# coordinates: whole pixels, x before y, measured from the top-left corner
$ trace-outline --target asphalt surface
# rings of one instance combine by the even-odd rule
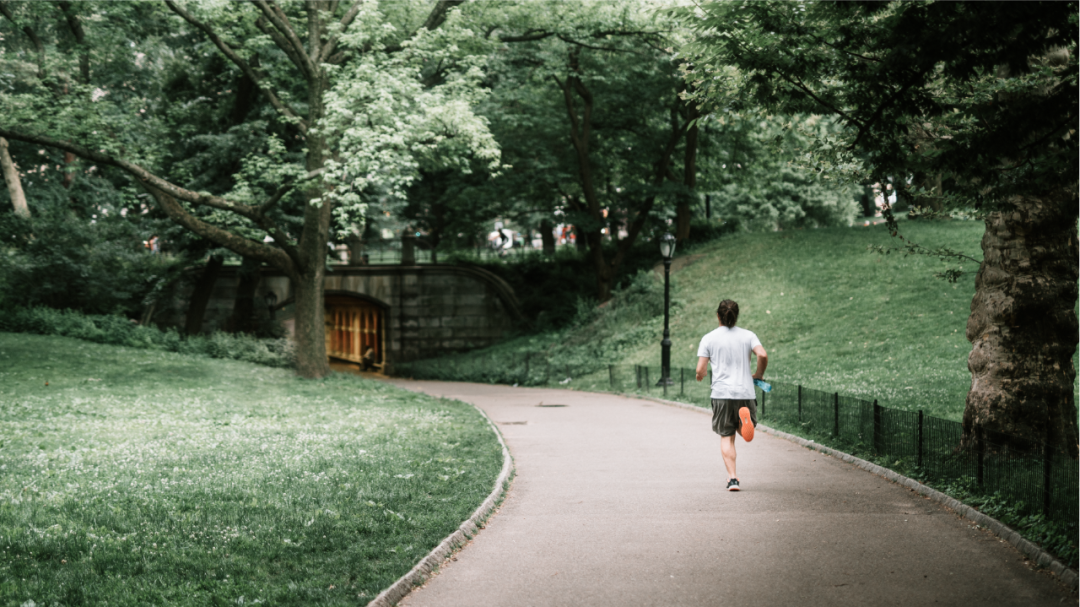
[[[476,404],[498,424],[515,461],[517,475],[502,505],[479,534],[431,579],[400,602],[404,606],[715,606],[958,605],[1025,606],[1076,604],[1078,599],[1047,573],[1033,568],[1015,548],[916,493],[836,459],[760,432],[749,445],[736,438],[741,492],[727,492],[719,438],[710,431],[709,415],[634,398],[580,392],[460,383],[394,380],[395,385]]]

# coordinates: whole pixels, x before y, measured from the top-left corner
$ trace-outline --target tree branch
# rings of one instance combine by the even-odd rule
[[[555,34],[559,39],[567,43],[589,49],[610,52],[618,52],[635,54],[639,54],[638,51],[631,49],[622,49],[592,45],[582,42],[561,34]]]
[[[318,74],[319,70],[317,58],[321,55],[322,47],[323,22],[322,7],[327,3],[320,0],[307,0],[308,49],[307,56],[311,61],[311,66],[314,74]]]
[[[161,193],[169,198],[163,203],[163,208],[170,217],[188,229],[240,254],[263,260],[287,272],[293,271],[292,266],[274,261],[264,252],[260,253],[252,247],[260,247],[270,249],[282,254],[294,263],[298,263],[298,254],[283,232],[266,217],[265,212],[287,192],[288,186],[282,186],[269,201],[258,207],[239,204],[220,197],[191,191],[171,183],[151,173],[139,165],[65,141],[60,141],[48,137],[23,133],[0,126],[0,137],[57,148],[94,162],[119,168],[133,176],[161,202]],[[238,236],[199,219],[185,210],[177,203],[176,199],[199,205],[232,212],[250,220],[271,235],[280,250]],[[169,206],[170,201],[176,207]]]
[[[89,52],[85,45],[85,33],[78,15],[73,9],[72,3],[68,1],[58,1],[57,5],[64,15],[70,30],[75,38],[77,43],[83,49],[79,59],[80,67],[80,73],[83,84],[89,84],[90,80],[90,75]]]
[[[300,59],[300,70],[309,82],[314,82],[318,71],[300,40],[289,22],[288,18],[276,3],[271,4],[265,0],[253,0],[256,5],[266,17],[283,36],[293,51]],[[309,19],[316,17],[309,15]]]
[[[172,11],[191,24],[205,33],[218,48],[224,54],[245,73],[267,97],[273,107],[292,122],[295,122],[302,133],[306,134],[308,129],[307,123],[291,109],[284,104],[258,74],[253,70],[249,64],[245,61],[209,27],[196,19],[173,0],[164,0],[166,4]]]
[[[297,55],[292,47],[284,37],[273,27],[269,23],[265,16],[260,16],[255,22],[256,27],[262,32],[271,38],[275,45],[279,47],[298,70],[303,71],[303,60]]]
[[[866,123],[860,125],[858,134],[855,139],[849,147],[849,149],[854,149],[860,142],[863,137],[873,125],[882,115],[885,109],[895,100],[911,88],[925,72],[919,72],[911,76],[913,77],[878,107]]]
[[[448,11],[455,6],[462,4],[465,0],[439,0],[421,27],[429,31],[433,31],[439,27],[446,19]]]
[[[508,43],[525,42],[538,41],[553,36],[555,32],[539,31],[535,31],[535,33],[529,33],[534,30],[528,30],[524,34],[516,36],[499,36],[499,41]],[[490,33],[488,35],[489,38]]]
[[[132,175],[140,181],[147,183],[179,199],[193,204],[211,207],[235,213],[253,221],[258,221],[258,208],[236,203],[216,196],[194,192],[171,183],[151,173],[143,167],[125,160],[117,158],[103,152],[97,152],[71,142],[58,140],[46,136],[29,134],[0,126],[0,137],[56,148],[96,163],[117,167]]]
[[[24,26],[22,30],[32,43],[38,56],[38,78],[44,79],[46,73],[45,68],[45,49],[41,40],[30,26]],[[17,27],[18,25],[13,13],[8,5],[10,0],[0,0],[0,14],[2,14]]]
[[[31,218],[24,191],[21,185],[21,179],[8,150],[8,141],[0,136],[0,173],[6,183],[9,195],[14,208],[14,212],[16,216],[26,219]]]
[[[287,234],[266,216],[266,212],[278,204],[285,194],[291,190],[291,184],[286,184],[279,187],[273,196],[265,202],[259,205],[256,209],[257,217],[256,223],[274,239],[276,245],[282,249],[296,264],[300,263],[299,251],[291,244]]]
[[[339,23],[339,28],[338,32],[332,35],[322,49],[317,59],[318,64],[331,62],[336,46],[341,34],[346,32],[358,14],[363,3],[363,0],[357,0],[349,9],[342,18]]]
[[[655,195],[648,197],[643,205],[638,210],[633,222],[627,226],[627,237],[619,242],[615,256],[611,262],[613,267],[619,267],[631,247],[647,222],[648,215],[655,203]],[[680,140],[687,131],[690,124],[689,120],[684,126],[673,125],[672,131],[663,153],[657,163],[657,172],[655,176],[655,185],[662,184],[669,170],[672,156]]]
[[[820,105],[862,129],[863,127],[862,123],[835,107],[827,103],[816,95],[807,87],[799,81],[793,79],[783,73],[777,72],[780,77],[800,90],[810,97]]]
[[[170,193],[143,180],[140,184],[154,197],[163,211],[175,222],[193,232],[244,257],[259,260],[283,271],[292,278],[298,275],[294,259],[284,251],[234,234],[202,220],[188,212]]]

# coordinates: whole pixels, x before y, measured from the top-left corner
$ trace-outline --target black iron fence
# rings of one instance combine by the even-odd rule
[[[869,459],[935,486],[959,483],[981,493],[998,493],[1014,503],[1021,514],[1041,514],[1049,520],[1075,524],[1077,520],[1080,484],[1078,461],[1062,450],[1051,447],[1051,441],[1032,441],[988,431],[979,431],[964,441],[961,423],[924,414],[882,406],[878,402],[808,388],[795,384],[773,381],[771,393],[757,392],[760,422]],[[463,356],[395,365],[395,374],[407,377],[530,386],[562,386],[583,390],[656,396],[705,407],[709,406],[710,378],[697,383],[694,369],[672,368],[665,383],[659,367],[632,365],[605,365],[592,362],[553,363],[541,352],[509,355]]]

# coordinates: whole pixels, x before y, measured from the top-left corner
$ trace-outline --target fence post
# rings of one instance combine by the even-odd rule
[[[636,387],[639,391],[641,387],[641,369],[639,365],[635,365]]]
[[[643,366],[644,374],[644,384],[646,392],[649,392],[651,386],[649,378],[649,370],[648,366]]]
[[[976,426],[975,430],[976,444],[976,456],[977,460],[976,465],[976,477],[977,485],[981,487],[984,483],[984,443],[983,428],[980,426]]]
[[[614,390],[614,382],[613,365],[609,365],[609,387]]]
[[[916,461],[917,468],[923,468],[923,444],[924,422],[924,415],[923,410],[919,409],[917,417],[917,433],[916,437],[917,443],[917,463]]]
[[[797,418],[800,423],[802,420],[802,386],[798,384],[797,399]]]
[[[1044,445],[1043,480],[1043,514],[1049,519],[1050,513],[1052,492],[1051,491],[1051,467],[1052,463],[1051,440],[1051,432],[1052,428],[1048,425],[1046,435],[1046,441]]]
[[[685,392],[685,368],[680,368],[680,396],[683,396]]]
[[[761,399],[760,410],[759,414],[761,419],[764,419],[765,415],[765,408],[766,392],[762,390],[761,395]]]
[[[881,456],[883,450],[882,445],[884,437],[880,427],[881,425],[881,408],[878,403],[877,398],[873,402],[873,447],[876,456]]]
[[[833,433],[834,437],[839,437],[839,396],[838,392],[834,392],[834,431]]]
[[[529,353],[525,353],[525,380],[521,383],[527,383],[528,378],[530,369],[529,370],[530,357]]]

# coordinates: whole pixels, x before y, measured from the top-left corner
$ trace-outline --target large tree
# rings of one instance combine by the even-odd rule
[[[671,47],[679,45],[681,26],[674,20],[639,2],[504,2],[469,15],[492,45],[487,68],[492,93],[481,108],[502,143],[505,163],[511,167],[489,185],[503,191],[502,198],[512,205],[505,215],[539,217],[541,222],[571,223],[585,242],[596,280],[596,297],[602,302],[610,298],[616,277],[631,247],[673,214],[678,232],[685,237],[689,228],[689,210],[697,177],[695,110],[680,97],[684,87]]]
[[[1077,4],[1072,2],[888,2],[710,3],[694,13],[700,37],[689,78],[701,89],[700,101],[715,107],[744,103],[786,111],[834,115],[848,128],[838,137],[821,138],[814,154],[820,170],[838,172],[847,167],[858,183],[890,183],[913,205],[930,208],[975,210],[987,224],[966,337],[974,344],[969,359],[972,380],[963,420],[966,441],[980,428],[1034,441],[1049,441],[1077,456],[1074,354],[1077,342],[1077,129]],[[738,67],[741,77],[729,78],[731,65]]]
[[[469,109],[482,93],[475,85],[480,71],[456,55],[455,37],[468,37],[469,32],[451,25],[458,0],[396,2],[381,6],[370,2],[259,0],[243,3],[165,1],[161,4],[125,3],[4,3],[16,27],[30,39],[44,69],[25,77],[0,91],[0,137],[61,150],[94,164],[119,168],[149,193],[165,213],[179,225],[246,258],[261,261],[289,275],[295,292],[298,372],[305,377],[322,377],[329,372],[324,339],[323,285],[328,243],[333,232],[361,218],[368,196],[399,196],[423,162],[455,167],[458,158],[495,160],[498,152],[485,126]],[[239,79],[259,92],[264,130],[271,130],[234,170],[226,193],[201,188],[180,159],[170,158],[170,135],[202,136],[187,124],[168,122],[180,112],[164,90],[137,91],[123,72],[103,59],[124,63],[133,74],[154,66],[192,61],[209,53],[221,54]],[[58,15],[87,16],[75,54],[65,38],[48,36]],[[147,20],[167,24],[168,31],[146,31]],[[82,69],[84,53],[90,66],[101,64],[102,69]]]

